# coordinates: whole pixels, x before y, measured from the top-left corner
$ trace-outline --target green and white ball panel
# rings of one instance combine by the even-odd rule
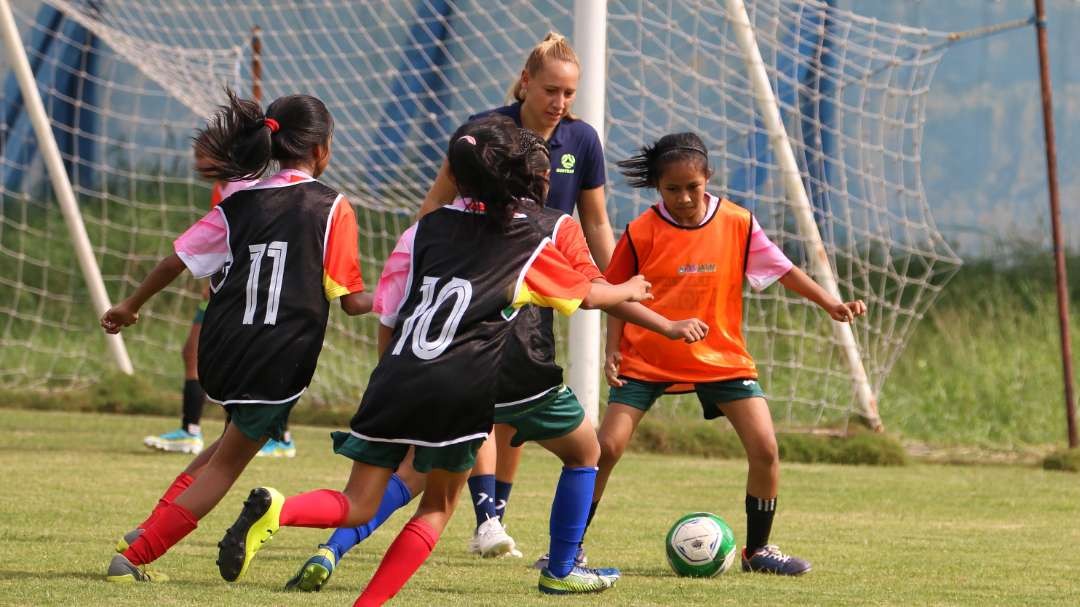
[[[680,576],[697,577],[710,577],[722,573],[732,566],[737,551],[734,534],[730,526],[720,517],[710,513],[697,512],[684,515],[675,523],[667,534],[666,543],[666,551],[669,564],[675,573]]]

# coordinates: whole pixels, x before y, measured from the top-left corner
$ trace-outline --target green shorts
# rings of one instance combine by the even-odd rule
[[[358,462],[385,468],[396,469],[406,456],[409,448],[414,446],[406,443],[396,443],[363,439],[348,432],[331,432],[335,452]],[[477,452],[487,438],[486,437],[476,439],[439,447],[415,446],[413,465],[418,472],[427,473],[434,467],[451,472],[463,472],[472,469],[475,464]]]
[[[284,435],[288,428],[288,420],[291,410],[299,398],[280,404],[229,404],[224,406],[226,413],[226,424],[232,424],[247,437],[254,441],[258,441],[265,437],[280,441],[284,441]]]
[[[511,445],[517,447],[528,441],[540,441],[562,437],[575,430],[583,421],[585,414],[584,410],[573,391],[569,387],[559,386],[528,402],[511,406],[496,407],[494,422],[512,425],[517,430],[511,439]]]
[[[694,390],[698,396],[705,419],[713,419],[724,415],[719,404],[755,397],[765,398],[765,395],[756,379],[734,379],[717,382],[694,384]],[[607,402],[624,404],[643,411],[648,411],[659,397],[664,394],[666,389],[674,384],[670,382],[652,382],[620,377],[626,384],[621,387],[611,387]]]
[[[208,300],[205,299],[200,301],[197,307],[196,311],[192,320],[192,324],[202,324],[204,319],[208,304]]]

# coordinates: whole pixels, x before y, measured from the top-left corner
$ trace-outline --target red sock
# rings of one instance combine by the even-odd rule
[[[413,518],[402,530],[388,549],[373,577],[355,603],[354,607],[380,606],[392,598],[404,585],[431,553],[440,535],[427,523],[421,519]]]
[[[152,522],[162,509],[165,506],[171,503],[191,485],[195,478],[188,473],[184,472],[175,478],[171,485],[166,490],[148,517],[136,527],[140,529],[146,529]]]
[[[348,498],[342,492],[323,489],[289,497],[284,502],[278,523],[283,526],[323,528],[335,528],[343,526],[348,516],[350,507]]]
[[[160,509],[157,515],[144,531],[123,554],[130,561],[136,565],[143,565],[152,562],[160,557],[170,548],[179,542],[197,527],[197,520],[190,511],[174,503],[169,503]]]

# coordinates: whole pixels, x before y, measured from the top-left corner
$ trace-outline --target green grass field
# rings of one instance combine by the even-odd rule
[[[664,561],[663,538],[669,524],[686,511],[709,510],[728,518],[740,538],[743,534],[742,498],[745,466],[743,462],[630,454],[616,472],[587,543],[594,564],[621,567],[625,575],[616,588],[596,597],[544,598],[535,590],[536,574],[521,561],[484,561],[464,553],[472,525],[471,509],[465,500],[432,557],[395,600],[398,605],[1023,605],[1076,605],[1080,592],[1075,573],[1080,567],[1080,528],[1075,518],[1080,489],[1075,476],[1016,466],[973,467],[916,465],[899,468],[785,465],[774,539],[785,549],[814,561],[814,571],[802,579],[781,579],[732,571],[713,580],[676,579]],[[215,544],[234,517],[249,487],[270,483],[287,494],[313,488],[342,486],[349,462],[331,454],[326,429],[295,428],[300,454],[295,460],[256,461],[221,506],[197,530],[156,565],[173,578],[167,585],[112,586],[102,580],[115,538],[141,519],[188,458],[149,452],[140,445],[142,435],[164,431],[173,423],[160,418],[1,410],[0,419],[0,555],[0,605],[232,605],[350,605],[405,518],[402,512],[347,558],[324,593],[301,596],[280,592],[280,587],[327,532],[285,528],[259,556],[245,580],[229,586],[217,576]],[[530,560],[546,549],[547,513],[559,467],[556,458],[530,447],[513,493],[507,524]]]

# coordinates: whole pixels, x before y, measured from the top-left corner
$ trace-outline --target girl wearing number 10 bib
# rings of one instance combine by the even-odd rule
[[[339,193],[316,180],[329,163],[333,121],[323,102],[311,96],[297,95],[278,98],[263,112],[256,102],[238,99],[230,90],[228,103],[194,139],[198,154],[206,159],[199,168],[207,178],[233,181],[260,177],[275,159],[282,171],[224,200],[174,242],[175,253],[161,261],[131,296],[105,313],[100,325],[111,334],[137,322],[139,308],[186,269],[198,278],[209,277],[212,291],[199,343],[199,380],[209,399],[224,406],[228,420],[223,435],[198,455],[168,488],[148,518],[121,539],[106,576],[110,582],[157,581],[163,578],[144,569],[195,529],[199,521],[216,506],[268,438],[282,440],[289,413],[312,379],[324,338],[331,300],[340,299],[341,308],[351,316],[371,310],[372,297],[365,292],[358,260],[357,224],[350,203]]]
[[[528,179],[518,128],[504,117],[489,117],[465,124],[453,135],[448,153],[450,171],[460,197],[452,204],[428,214],[417,223],[410,250],[410,272],[389,345],[372,374],[349,432],[334,432],[334,451],[354,461],[344,491],[324,489],[286,498],[271,488],[256,488],[221,543],[218,564],[223,577],[231,582],[244,573],[258,548],[282,526],[330,528],[361,525],[375,516],[393,471],[413,448],[413,468],[428,475],[417,512],[398,535],[355,605],[380,605],[391,598],[428,557],[452,514],[479,447],[493,427],[496,382],[503,352],[519,308],[529,304],[550,307],[568,315],[581,306],[602,307],[648,298],[648,285],[638,276],[621,285],[593,284],[570,264],[513,193],[524,189],[516,183]]]

